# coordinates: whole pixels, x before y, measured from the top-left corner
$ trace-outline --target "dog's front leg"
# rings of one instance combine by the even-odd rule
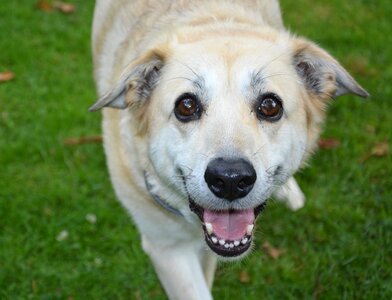
[[[210,290],[212,289],[215,273],[217,265],[217,256],[210,251],[205,249],[202,249],[201,258],[201,262],[203,269],[204,275],[208,286]]]
[[[170,300],[213,300],[205,279],[199,256],[199,250],[191,245],[176,245],[172,247],[167,247],[163,248],[159,245],[152,242],[145,237],[143,237],[143,248],[152,261],[159,278]]]
[[[294,177],[290,177],[285,184],[280,187],[274,194],[274,195],[277,199],[286,203],[289,208],[293,210],[297,210],[303,207],[305,202],[305,197]]]

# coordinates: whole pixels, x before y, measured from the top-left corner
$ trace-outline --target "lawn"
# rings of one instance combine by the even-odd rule
[[[45,11],[36,8],[36,0],[3,1],[0,5],[0,73],[11,70],[16,78],[0,84],[0,299],[166,299],[147,256],[141,250],[139,237],[131,220],[116,200],[108,178],[101,144],[94,140],[88,143],[72,142],[69,138],[92,137],[100,134],[100,115],[88,113],[87,109],[95,100],[90,49],[90,31],[94,1],[70,1],[77,9],[68,15],[57,10]],[[242,262],[219,265],[213,295],[218,299],[392,299],[392,84],[392,6],[390,0],[369,1],[361,0],[340,1],[282,0],[282,7],[286,24],[291,31],[312,39],[330,51],[373,96],[367,101],[348,96],[341,97],[330,106],[323,136],[325,143],[297,178],[307,197],[307,205],[299,212],[291,212],[282,204],[272,201],[258,223],[255,251]]]

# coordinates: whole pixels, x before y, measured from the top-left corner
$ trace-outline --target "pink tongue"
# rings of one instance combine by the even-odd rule
[[[203,217],[205,223],[211,223],[212,225],[214,234],[219,238],[226,240],[237,240],[241,239],[245,236],[246,232],[247,226],[253,224],[255,219],[254,213],[254,209],[241,210],[233,211],[224,211],[222,212],[205,209]]]

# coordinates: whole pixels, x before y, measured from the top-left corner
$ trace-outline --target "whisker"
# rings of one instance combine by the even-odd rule
[[[203,89],[202,83],[204,83],[204,78],[199,74],[192,68],[188,65],[185,63],[181,61],[176,59],[176,61],[185,67],[193,73],[197,79],[198,80],[192,80],[193,83],[197,85],[200,90],[204,90]]]
[[[256,156],[266,145],[267,144],[264,144],[253,153],[252,157]]]
[[[194,80],[187,77],[180,77],[182,76],[178,77],[169,78],[162,82],[169,82],[167,81],[177,80],[181,79],[189,81],[193,83],[194,81]]]
[[[278,55],[274,58],[270,60],[265,64],[261,67],[258,73],[259,76],[262,70],[263,72],[269,65],[273,63],[284,55],[287,54],[287,51],[284,51]]]

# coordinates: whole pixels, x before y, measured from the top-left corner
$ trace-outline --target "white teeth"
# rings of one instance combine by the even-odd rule
[[[208,234],[211,235],[213,231],[213,227],[211,223],[205,223],[205,226]]]
[[[249,225],[247,227],[247,232],[246,230],[247,235],[251,235],[254,227],[254,224]]]
[[[227,249],[230,248],[230,249],[236,247],[240,245],[241,243],[245,245],[248,241],[249,243],[249,239],[245,237],[241,241],[237,240],[231,242],[227,242],[224,240],[223,239],[219,240],[214,236],[212,236],[211,239],[214,244],[215,244],[219,243],[222,246]]]

